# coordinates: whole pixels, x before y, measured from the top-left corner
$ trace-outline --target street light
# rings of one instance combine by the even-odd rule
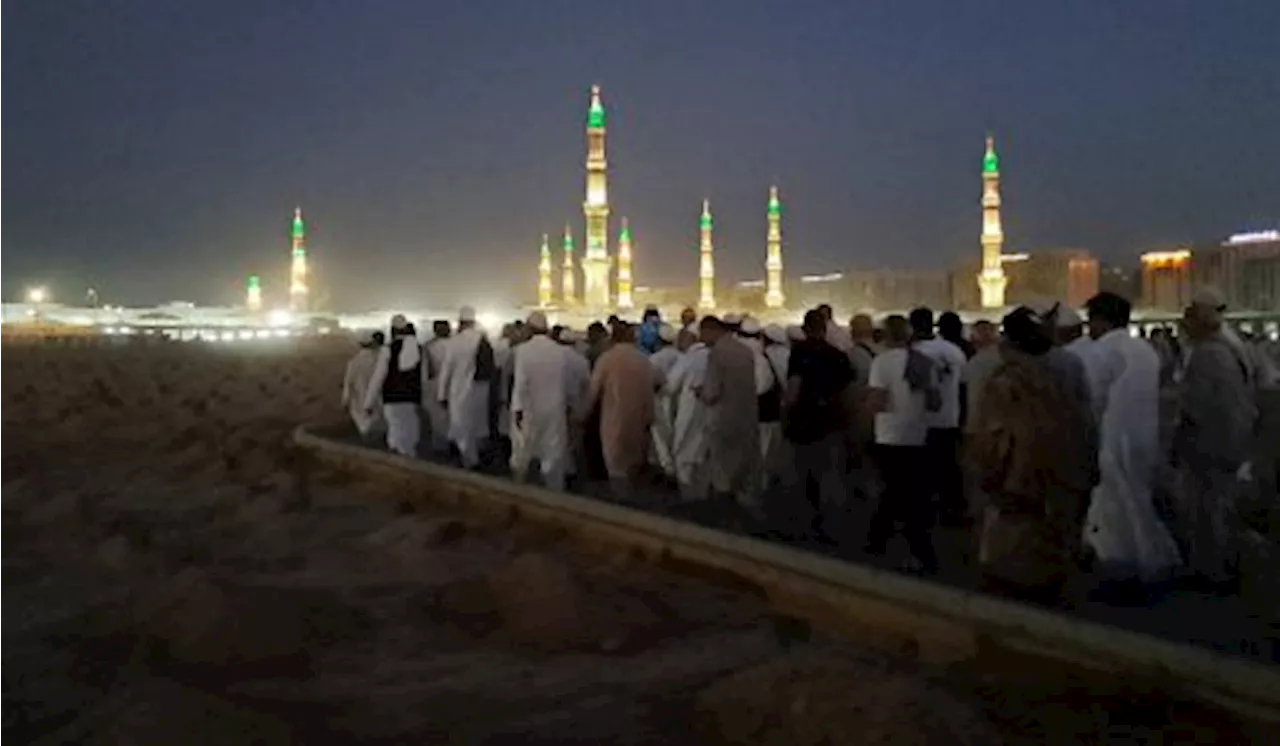
[[[29,303],[36,304],[44,303],[48,297],[48,293],[47,288],[40,286],[42,287],[32,287],[27,290],[27,299]]]

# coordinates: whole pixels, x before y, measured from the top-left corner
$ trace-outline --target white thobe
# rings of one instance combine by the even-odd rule
[[[366,409],[365,400],[378,358],[378,350],[373,348],[361,348],[351,359],[346,366],[342,391],[342,405],[346,407],[353,422],[362,436],[368,436],[380,423],[380,401],[375,400],[375,406],[371,409]]]
[[[477,349],[481,339],[481,333],[473,327],[459,332],[448,340],[439,379],[437,399],[447,402],[449,421],[448,437],[459,449],[464,467],[475,467],[479,461],[478,449],[481,440],[489,437],[488,414],[490,382],[474,380]]]
[[[416,457],[420,434],[419,402],[381,402],[381,412],[387,426],[386,443],[390,451],[411,457]],[[375,411],[381,398],[382,388],[391,365],[399,365],[400,361],[391,361],[391,345],[387,344],[378,351],[363,403],[365,409]],[[404,337],[404,345],[417,345],[417,340],[413,337]]]
[[[674,478],[676,474],[675,463],[672,453],[672,443],[674,427],[672,397],[666,391],[664,386],[655,391],[654,421],[651,428],[652,436],[652,448],[656,461],[667,475]],[[649,360],[659,374],[660,379],[665,381],[683,355],[675,346],[667,345],[650,355]]]
[[[675,411],[672,450],[677,476],[683,495],[688,499],[704,498],[709,487],[709,470],[704,468],[709,455],[708,420],[708,406],[700,400],[698,393],[704,382],[708,363],[709,350],[704,343],[698,342],[691,346],[673,368],[663,388],[674,401]]]
[[[1145,341],[1131,337],[1127,329],[1116,329],[1095,340],[1083,356],[1093,398],[1094,413],[1099,423],[1099,484],[1094,488],[1085,526],[1084,540],[1091,546],[1100,561],[1147,581],[1164,578],[1180,561],[1177,547],[1155,510],[1152,499],[1152,487],[1160,460],[1159,431],[1159,355]]]
[[[538,458],[546,487],[560,491],[564,486],[565,464],[568,447],[569,378],[568,361],[570,353],[542,333],[516,347],[513,357],[513,383],[510,406],[513,417],[511,468],[517,479],[523,479],[532,459]]]
[[[444,363],[449,337],[433,338],[424,345],[423,376],[423,406],[429,423],[432,450],[437,453],[447,452],[449,441],[448,431],[449,427],[449,419],[447,411],[438,398],[439,380]]]

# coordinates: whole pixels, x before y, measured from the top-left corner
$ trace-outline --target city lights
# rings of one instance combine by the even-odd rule
[[[46,302],[49,297],[48,289],[42,286],[28,288],[26,295],[28,303],[39,304]]]

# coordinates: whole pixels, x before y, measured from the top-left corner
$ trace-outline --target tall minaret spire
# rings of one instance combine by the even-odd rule
[[[576,270],[573,256],[574,244],[570,225],[566,225],[564,233],[563,246],[564,257],[562,267],[562,301],[564,306],[568,307],[577,304],[576,282],[575,280]]]
[[[618,245],[617,278],[617,305],[620,310],[631,310],[634,306],[632,295],[631,236],[627,218],[623,217],[621,221],[621,228]]]
[[[547,234],[543,234],[541,240],[539,269],[538,296],[539,306],[543,308],[551,307],[553,301],[552,272],[551,252],[549,246],[549,238]]]
[[[261,285],[259,276],[257,274],[248,276],[246,288],[246,308],[251,313],[261,312],[262,306]]]
[[[766,307],[773,309],[783,308],[785,298],[782,288],[782,246],[780,222],[781,210],[777,186],[770,186],[767,214],[768,223],[766,268],[767,274],[767,287],[765,299]]]
[[[606,117],[600,96],[600,86],[594,85],[591,89],[591,98],[587,118],[586,198],[583,207],[586,226],[586,244],[583,262],[584,282],[584,304],[598,311],[610,306],[609,276],[610,272],[610,261],[607,248],[608,214],[605,144]]]
[[[1005,307],[1005,290],[1007,281],[1001,262],[1003,238],[1000,211],[1001,201],[999,189],[999,161],[992,135],[987,135],[982,169],[983,191],[982,198],[983,222],[981,238],[982,256],[982,267],[977,279],[981,297],[982,309],[999,309]]]
[[[292,252],[289,293],[290,311],[308,311],[309,277],[305,239],[305,225],[303,220],[301,208],[297,207],[295,211],[292,223]]]
[[[713,224],[708,200],[704,200],[700,223],[700,262],[699,275],[700,283],[699,308],[706,310],[715,310],[713,243],[712,236]]]

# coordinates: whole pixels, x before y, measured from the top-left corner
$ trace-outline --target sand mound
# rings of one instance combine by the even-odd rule
[[[217,582],[200,569],[186,569],[159,583],[156,588],[139,599],[133,610],[133,621],[139,631],[156,644],[162,659],[205,667],[217,667],[241,675],[291,676],[304,673],[309,667],[309,657],[305,649],[306,627],[299,606],[267,590],[239,587]]]
[[[726,743],[777,744],[781,746],[804,746],[808,744],[940,744],[995,744],[1001,741],[978,709],[921,679],[918,674],[888,670],[875,663],[851,658],[797,654],[783,657],[732,675],[713,684],[697,697],[698,710],[706,719],[707,735]]]
[[[365,538],[369,545],[382,549],[411,567],[427,562],[432,549],[459,541],[468,534],[468,526],[462,521],[454,518],[440,517],[428,517],[411,515],[396,518]]]
[[[521,649],[546,653],[583,652],[631,654],[650,647],[681,626],[681,622],[620,588],[596,586],[563,560],[544,553],[530,552],[517,555],[483,576],[447,584],[442,588],[425,594],[418,604],[433,621],[448,623],[472,637],[502,643]]]

